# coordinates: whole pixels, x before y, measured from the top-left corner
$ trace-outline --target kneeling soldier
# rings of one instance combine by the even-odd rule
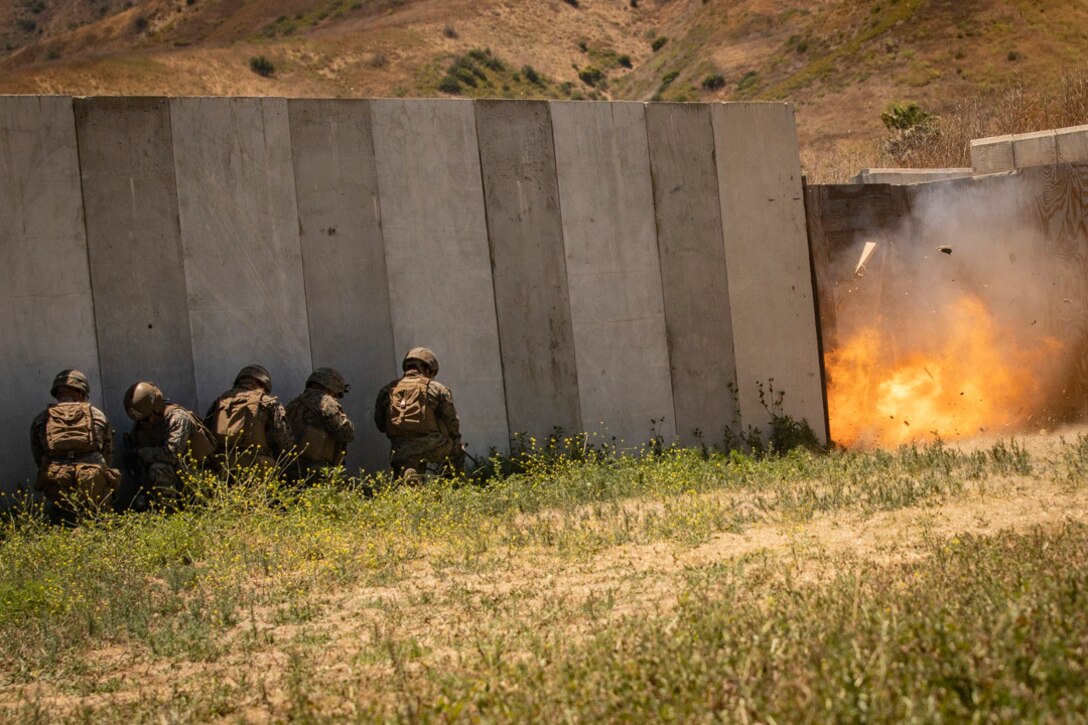
[[[339,401],[351,389],[339,372],[331,368],[320,368],[313,371],[306,383],[306,389],[287,405],[286,411],[288,424],[294,436],[296,448],[299,453],[298,468],[298,480],[302,482],[313,482],[322,468],[340,466],[343,461],[347,444],[354,439],[354,426],[345,413]]]
[[[134,477],[138,488],[152,497],[164,502],[177,499],[182,489],[179,471],[187,468],[189,464],[203,465],[215,450],[216,444],[211,434],[194,413],[182,407],[166,401],[160,389],[150,382],[139,382],[129,388],[124,397],[124,410],[134,422],[131,432],[125,436],[125,466]]]
[[[102,510],[111,504],[120,480],[120,472],[110,466],[113,450],[113,432],[104,413],[88,403],[90,388],[86,376],[78,370],[64,370],[55,377],[50,393],[58,401],[36,417],[31,428],[31,449],[38,468],[37,486],[45,495],[51,520],[73,522],[81,513]]]
[[[405,375],[381,389],[376,402],[375,422],[378,429],[389,437],[391,444],[391,466],[395,477],[407,476],[415,479],[429,472],[435,473],[441,470],[456,472],[463,470],[465,454],[461,441],[459,420],[450,390],[433,379],[438,371],[438,362],[433,352],[420,346],[409,351],[401,364]]]
[[[235,379],[232,389],[224,393],[211,405],[204,421],[216,436],[218,454],[224,459],[228,472],[231,466],[274,468],[278,457],[290,451],[294,444],[286,419],[284,408],[271,394],[271,380],[268,371],[260,365],[248,365],[240,370]]]

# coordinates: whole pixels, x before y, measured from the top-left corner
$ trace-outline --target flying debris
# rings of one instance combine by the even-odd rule
[[[938,247],[937,246],[937,250],[947,255],[952,255],[952,246],[943,245]]]
[[[860,276],[863,269],[877,248],[877,244],[874,242],[866,242],[864,246],[863,251],[855,270],[855,276]]]

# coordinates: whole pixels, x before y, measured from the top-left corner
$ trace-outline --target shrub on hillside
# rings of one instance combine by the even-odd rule
[[[725,87],[726,81],[723,75],[719,73],[706,75],[702,81],[702,86],[705,90],[712,91],[718,90]]]
[[[273,63],[263,55],[250,57],[249,64],[251,71],[263,77],[271,77],[275,71],[275,67]]]
[[[652,41],[651,47],[654,52],[658,51],[665,46],[669,39],[665,36],[659,36]]]

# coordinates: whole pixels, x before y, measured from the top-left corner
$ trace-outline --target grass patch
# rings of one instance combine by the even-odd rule
[[[108,516],[74,529],[51,528],[30,516],[8,517],[0,531],[0,678],[21,700],[0,697],[0,717],[25,720],[46,706],[32,683],[84,683],[79,687],[126,691],[99,652],[111,646],[146,661],[187,663],[207,677],[72,711],[105,720],[224,717],[254,706],[301,720],[330,716],[330,703],[351,703],[351,711],[378,718],[522,720],[560,711],[575,719],[696,719],[699,713],[742,713],[763,720],[793,711],[819,719],[857,719],[865,706],[876,719],[959,717],[963,711],[991,713],[1004,701],[1016,717],[1082,707],[1083,673],[1071,667],[1069,648],[1086,635],[1081,566],[1087,534],[1074,526],[1055,534],[935,544],[924,562],[890,568],[843,560],[830,586],[802,586],[780,562],[746,557],[692,570],[669,613],[622,614],[610,590],[555,594],[535,605],[540,578],[531,576],[545,560],[580,569],[616,547],[694,547],[762,524],[790,526],[842,511],[862,516],[973,496],[1000,479],[1028,487],[1047,479],[1078,490],[1088,469],[1088,438],[1076,439],[1051,459],[1036,459],[1014,441],[967,454],[939,443],[887,452],[817,454],[801,448],[783,456],[650,446],[640,455],[627,454],[575,437],[525,445],[509,459],[495,459],[487,484],[461,479],[405,488],[384,478],[333,480],[303,491],[286,490],[276,479],[242,471],[229,486],[206,474],[192,478],[189,504],[180,513]],[[362,586],[377,594],[425,573],[428,583],[398,595],[339,608],[355,619],[355,651],[331,649],[336,630],[325,616],[338,594]],[[371,698],[348,681],[320,674],[326,657],[343,657],[348,670],[380,674],[388,698]],[[434,611],[435,623],[469,612],[442,643],[402,624],[414,611]],[[495,596],[469,584],[509,569],[525,572]],[[964,645],[994,622],[1012,622],[992,631],[981,651]],[[278,653],[273,675],[251,665],[269,649]],[[1009,698],[977,698],[988,682]],[[1046,613],[1024,624],[1004,611]],[[1037,572],[1027,565],[1031,551],[1042,556]],[[568,637],[571,625],[592,636]]]

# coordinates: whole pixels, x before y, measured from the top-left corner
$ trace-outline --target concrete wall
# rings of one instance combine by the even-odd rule
[[[581,414],[558,185],[551,119],[546,102],[483,101],[476,104],[477,131],[479,140],[507,410],[510,432],[542,439],[557,427],[569,433],[582,431]]]
[[[388,460],[388,440],[373,427],[374,392],[395,376],[397,369],[393,335],[369,101],[359,100],[291,100],[289,109],[296,195],[312,359],[315,367],[336,367],[353,388],[342,401],[346,411],[356,424],[356,440],[348,449],[347,468],[380,469]]]
[[[33,472],[25,437],[31,418],[48,403],[49,381],[64,366],[84,369],[117,429],[129,428],[119,401],[126,387],[142,377],[159,383],[171,399],[202,411],[247,362],[266,364],[284,403],[299,392],[313,366],[338,366],[354,387],[344,402],[359,431],[348,465],[378,468],[387,460],[388,444],[371,426],[372,404],[379,387],[397,374],[407,348],[427,344],[441,359],[440,379],[453,389],[471,453],[508,449],[511,435],[589,430],[637,448],[654,433],[669,441],[716,443],[737,414],[730,386],[738,383],[744,424],[765,423],[754,384],[771,380],[786,393],[786,412],[824,428],[813,302],[792,111],[784,104],[680,105],[468,101],[100,98],[0,97],[0,372],[0,468],[6,488],[28,481]]]
[[[978,175],[1011,171],[1029,167],[1088,161],[1088,125],[1067,128],[971,140],[970,148],[974,173]]]
[[[575,102],[553,102],[551,107],[567,269],[583,426],[588,430],[633,447],[649,439],[655,431],[670,440],[675,434],[676,426],[667,344],[644,106],[637,103],[590,104]]]
[[[677,435],[682,444],[719,443],[726,429],[734,423],[738,412],[731,387],[736,384],[734,345],[721,214],[710,107],[692,104],[655,104],[646,108],[661,274]]]
[[[92,384],[92,403],[102,405],[93,305],[84,225],[76,133],[71,99],[58,97],[10,97],[0,99],[0,256],[0,398],[0,464],[6,486],[32,478],[35,469],[28,445],[30,422],[51,400],[47,394],[55,373],[64,368],[78,368],[87,374]]]
[[[176,188],[169,102],[160,98],[97,98],[75,100],[86,229],[105,410],[115,426],[126,429],[128,422],[122,406],[123,394],[132,383],[153,371],[153,378],[168,398],[189,408],[196,404],[196,391]]]
[[[819,437],[826,440],[826,431],[815,424],[826,419],[820,355],[797,140],[792,106],[777,104],[721,104],[712,107],[719,191],[721,204],[741,418],[744,423],[766,430],[770,416],[759,396],[759,385],[786,393],[780,413],[811,422]]]
[[[951,168],[929,169],[895,168],[873,168],[869,169],[862,169],[857,176],[852,179],[852,183],[859,184],[880,184],[903,185],[967,177],[973,174],[973,168]]]
[[[238,368],[255,361],[266,366],[272,375],[273,391],[285,397],[300,389],[312,368],[286,100],[280,99],[187,98],[171,100],[171,115],[182,246],[184,253],[198,403],[201,413],[222,392],[230,387]]]

